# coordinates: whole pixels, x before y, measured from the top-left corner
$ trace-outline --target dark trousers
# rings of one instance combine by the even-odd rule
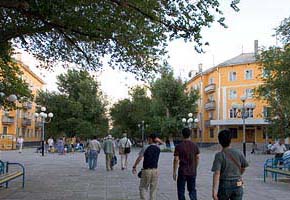
[[[189,194],[190,200],[195,200],[197,199],[196,186],[196,176],[192,176],[182,175],[179,174],[177,180],[177,186],[178,200],[185,200],[185,185],[187,182],[187,189]]]
[[[237,186],[237,183],[239,180],[224,181],[220,180],[218,194],[218,199],[221,200],[242,200],[243,194],[243,187],[241,186]]]

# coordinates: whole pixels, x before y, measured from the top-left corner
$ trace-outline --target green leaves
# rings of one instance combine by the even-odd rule
[[[42,61],[42,67],[53,67],[58,61],[73,63],[85,69],[100,69],[103,65],[104,56],[108,56],[110,66],[134,73],[140,78],[145,78],[160,70],[160,61],[166,53],[167,41],[181,38],[187,41],[193,41],[197,51],[202,53],[204,44],[201,33],[202,27],[208,27],[215,21],[225,27],[219,0],[201,0],[194,2],[186,0],[152,0],[142,1],[130,0],[124,1],[114,0],[82,1],[84,0],[66,1],[26,0],[25,2],[15,1],[0,1],[0,45],[11,40],[17,47],[21,47]],[[231,0],[231,6],[237,11],[238,0]]]
[[[290,30],[289,18],[283,21],[281,25],[277,29],[277,35],[280,35],[283,43],[284,41],[284,47],[271,47],[268,49],[262,51],[258,58],[261,63],[261,66],[264,72],[264,76],[263,78],[264,84],[260,86],[257,90],[258,95],[268,103],[271,108],[267,120],[271,122],[269,130],[273,136],[278,137],[282,137],[284,138],[290,135],[290,88],[286,86],[289,85],[290,79],[290,50],[289,41],[290,35],[289,28]]]
[[[113,121],[113,133],[118,134],[117,132],[127,131],[131,137],[140,138],[141,122],[144,121],[145,133],[153,133],[151,132],[159,133],[162,137],[171,136],[178,136],[179,131],[182,127],[181,119],[186,116],[190,112],[195,112],[196,108],[196,101],[198,97],[197,93],[193,91],[189,94],[185,93],[185,86],[182,81],[173,77],[173,73],[169,69],[165,69],[162,74],[161,77],[152,82],[149,88],[150,92],[147,91],[147,89],[140,87],[133,88],[130,93],[130,99],[125,99],[120,101],[113,106],[110,113]]]
[[[94,135],[101,137],[107,134],[108,128],[108,120],[106,116],[106,108],[105,110],[106,103],[103,98],[101,91],[99,89],[98,83],[85,71],[68,70],[67,74],[61,74],[58,78],[58,87],[61,93],[40,92],[37,101],[40,105],[45,105],[48,111],[54,113],[53,123],[48,124],[48,134],[54,136],[60,136],[64,134],[69,137],[76,136],[83,138],[88,138]]]

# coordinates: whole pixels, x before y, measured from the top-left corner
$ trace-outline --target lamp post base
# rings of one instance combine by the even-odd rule
[[[44,141],[43,139],[41,143],[42,147],[42,156],[44,156]]]
[[[243,153],[246,158],[246,142],[243,142]]]

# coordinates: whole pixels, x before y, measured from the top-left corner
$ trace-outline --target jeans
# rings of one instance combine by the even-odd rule
[[[224,181],[221,180],[219,184],[218,197],[219,200],[242,200],[243,194],[243,187],[241,186],[237,186],[237,182],[240,180]]]
[[[97,163],[97,159],[98,155],[97,151],[93,150],[92,149],[89,153],[88,160],[89,164],[89,168],[90,170],[94,170],[96,167]]]
[[[178,174],[177,182],[177,186],[178,200],[185,200],[185,185],[187,182],[187,189],[189,194],[190,200],[197,200],[196,185],[196,176],[194,176],[182,175]]]

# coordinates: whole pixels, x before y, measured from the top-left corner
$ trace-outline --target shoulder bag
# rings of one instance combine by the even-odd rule
[[[125,144],[124,152],[125,154],[129,154],[131,150],[129,146],[128,148],[127,145],[129,139],[128,138]]]

